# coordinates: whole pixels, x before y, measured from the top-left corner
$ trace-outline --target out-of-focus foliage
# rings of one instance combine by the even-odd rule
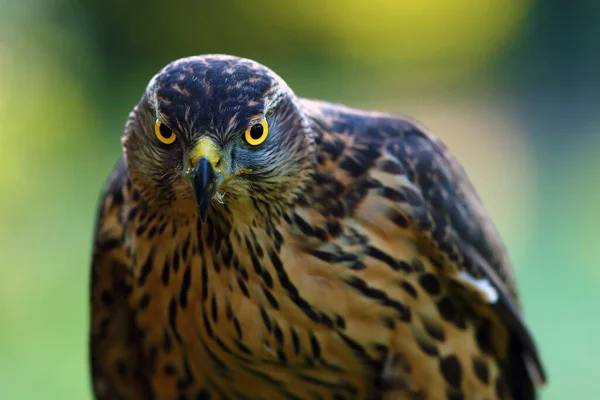
[[[465,166],[504,238],[516,268],[527,319],[540,346],[551,379],[542,399],[600,398],[598,359],[600,347],[594,333],[599,331],[600,277],[596,240],[600,237],[600,115],[600,5],[593,1],[574,2],[521,0],[375,1],[196,1],[0,0],[0,273],[0,399],[90,399],[87,364],[87,314],[89,261],[96,204],[100,189],[121,152],[119,138],[128,112],[140,97],[149,78],[166,63],[178,57],[207,53],[226,53],[253,58],[275,69],[300,95],[413,115],[442,137]]]

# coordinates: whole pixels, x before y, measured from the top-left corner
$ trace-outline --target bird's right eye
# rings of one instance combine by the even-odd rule
[[[157,119],[155,123],[155,134],[159,141],[165,144],[172,144],[176,139],[176,134],[172,130],[159,120]]]

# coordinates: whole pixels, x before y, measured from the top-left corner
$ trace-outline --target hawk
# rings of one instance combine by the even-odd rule
[[[173,61],[153,77],[127,121],[122,139],[123,156],[104,188],[97,217],[91,274],[90,345],[93,388],[97,400],[173,399],[532,399],[545,377],[535,346],[521,314],[514,277],[504,246],[465,173],[441,141],[416,121],[394,114],[358,110],[341,105],[297,97],[279,75],[255,61],[224,55],[203,55]]]

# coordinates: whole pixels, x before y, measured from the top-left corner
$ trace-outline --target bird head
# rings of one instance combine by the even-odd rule
[[[204,222],[213,204],[221,203],[231,210],[240,201],[247,205],[284,203],[294,200],[307,178],[314,162],[313,137],[306,120],[298,106],[296,96],[284,81],[271,70],[251,60],[221,55],[207,55],[181,59],[170,63],[152,78],[140,102],[130,114],[123,139],[124,151],[130,173],[146,201],[162,208],[168,207],[185,208],[184,203],[194,202],[194,210]]]

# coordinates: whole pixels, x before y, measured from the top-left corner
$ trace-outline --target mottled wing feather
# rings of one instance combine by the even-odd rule
[[[441,141],[415,124],[415,129],[408,131],[398,149],[397,157],[402,160],[412,160],[414,174],[412,178],[421,191],[431,224],[431,229],[423,231],[423,240],[430,250],[443,256],[444,264],[452,267],[444,269],[450,272],[449,277],[464,287],[467,283],[455,275],[463,270],[476,279],[487,279],[494,289],[498,292],[499,298],[492,307],[521,343],[526,353],[525,357],[533,359],[539,375],[531,377],[542,381],[536,383],[540,384],[544,382],[543,372],[533,341],[522,320],[515,283],[505,248],[491,220],[485,211],[471,183],[463,170]]]
[[[415,225],[423,249],[442,264],[441,271],[456,284],[458,295],[464,296],[477,312],[485,314],[491,311],[497,315],[510,332],[509,353],[504,357],[509,358],[509,369],[529,369],[530,377],[537,385],[544,382],[544,373],[533,341],[522,320],[514,279],[505,249],[496,230],[465,173],[443,143],[414,122],[414,128],[407,130],[402,139],[394,139],[397,143],[388,146],[400,162],[408,166],[409,177],[419,189],[428,218],[428,223]],[[486,280],[498,294],[498,299],[488,304],[479,296],[472,296],[479,288],[471,286],[460,276],[461,271],[476,280]],[[513,358],[515,352],[520,353],[518,359]],[[529,392],[533,389],[512,389]],[[527,379],[523,375],[516,380]]]
[[[533,383],[539,385],[545,382],[544,373],[533,341],[522,320],[515,282],[506,250],[495,228],[464,171],[442,142],[417,122],[404,117],[381,113],[370,113],[306,99],[303,104],[305,111],[310,115],[318,135],[318,140],[330,155],[344,147],[344,138],[352,137],[353,155],[339,160],[341,168],[361,175],[366,168],[389,161],[383,159],[383,154],[394,159],[393,163],[407,175],[411,188],[404,194],[412,193],[408,215],[420,249],[439,269],[439,274],[451,283],[456,297],[461,299],[476,313],[508,329],[508,338],[497,341],[495,351],[505,363],[513,397],[521,399],[534,399]],[[498,297],[492,301],[485,298],[479,287],[470,283],[478,280],[484,280]],[[363,166],[347,167],[348,159]],[[319,134],[328,130],[330,134]]]
[[[117,399],[144,399],[144,379],[141,379],[143,361],[136,345],[140,334],[135,325],[133,313],[128,303],[128,296],[131,291],[129,262],[123,239],[123,208],[125,201],[125,178],[127,173],[125,161],[121,161],[110,178],[102,194],[97,218],[91,271],[90,344],[90,357],[95,398],[100,400]]]

